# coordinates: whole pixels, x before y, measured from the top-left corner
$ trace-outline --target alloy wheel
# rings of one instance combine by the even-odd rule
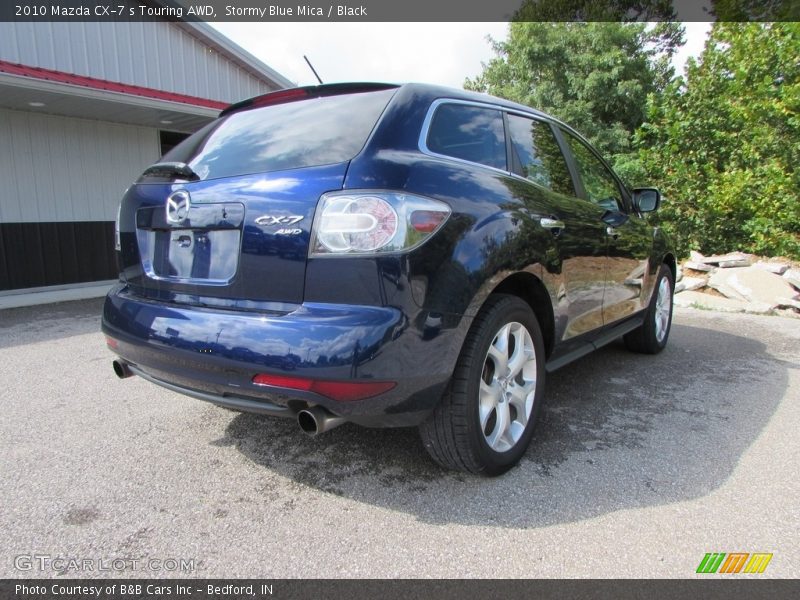
[[[668,331],[671,312],[671,304],[672,298],[670,280],[666,277],[662,277],[658,287],[654,318],[655,318],[655,333],[657,341],[661,343],[664,339]]]
[[[517,322],[510,322],[503,325],[496,334],[486,354],[483,365],[479,390],[479,411],[480,427],[488,447],[497,452],[506,452],[515,446],[524,433],[533,408],[537,382],[537,365],[533,339],[525,326]]]

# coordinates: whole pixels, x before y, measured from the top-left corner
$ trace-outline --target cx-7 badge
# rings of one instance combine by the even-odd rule
[[[266,226],[275,225],[293,225],[303,220],[304,216],[290,215],[275,216],[271,215],[264,215],[255,219],[255,223]]]
[[[255,219],[255,223],[264,226],[278,225],[291,226],[296,224],[303,220],[304,216],[294,215],[282,215],[278,216],[270,215],[264,215]],[[275,235],[298,235],[302,233],[302,229],[290,227],[283,227],[275,231]]]

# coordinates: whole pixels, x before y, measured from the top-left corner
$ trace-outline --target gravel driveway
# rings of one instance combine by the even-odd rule
[[[796,472],[800,463],[800,320],[677,309],[669,347],[657,357],[630,354],[615,343],[548,377],[546,398],[534,442],[519,466],[501,478],[488,480],[441,470],[428,459],[415,430],[367,430],[348,424],[311,440],[292,422],[234,413],[167,391],[139,379],[117,380],[99,328],[100,300],[0,311],[0,473],[1,577],[59,576],[54,563],[71,576],[165,577],[691,577],[706,552],[773,552],[766,576],[800,577],[800,483]]]

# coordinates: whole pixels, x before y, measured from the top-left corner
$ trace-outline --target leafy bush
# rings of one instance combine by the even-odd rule
[[[476,78],[465,82],[467,88],[505,97],[552,113],[583,133],[606,156],[626,183],[660,186],[666,199],[655,218],[670,232],[682,256],[694,249],[707,253],[742,250],[760,254],[800,257],[800,22],[754,23],[716,22],[699,62],[690,60],[685,77],[674,78],[668,61],[682,41],[683,30],[674,23],[663,22],[654,26],[617,22],[558,23],[512,22],[507,41],[493,43],[496,55]],[[727,0],[714,3],[719,14],[749,14],[761,5],[751,0]],[[590,6],[582,0],[565,0],[556,5],[524,1],[522,13],[532,13],[537,22],[547,7]],[[649,10],[667,10],[660,0],[648,0],[640,5]],[[619,6],[640,6],[627,0]]]
[[[649,96],[646,120],[636,135],[643,175],[660,185],[666,199],[659,217],[684,255],[692,248],[708,253],[737,249],[755,253],[800,258],[800,59],[800,23],[715,23],[699,62],[689,62],[686,78],[675,79],[662,94]]]

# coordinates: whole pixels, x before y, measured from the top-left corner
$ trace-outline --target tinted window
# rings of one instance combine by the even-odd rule
[[[586,145],[568,132],[563,133],[576,161],[583,185],[589,200],[594,203],[608,210],[620,210],[623,206],[622,197],[619,186],[609,170]]]
[[[427,136],[427,148],[433,152],[502,169],[506,168],[505,136],[502,115],[500,111],[486,108],[455,104],[442,104],[436,110]]]
[[[573,183],[566,163],[552,130],[548,124],[518,115],[508,114],[509,130],[512,142],[512,171],[539,185],[565,195],[575,195]]]
[[[359,152],[395,90],[391,89],[374,92],[320,97],[235,112],[213,122],[188,138],[162,158],[163,162],[174,161],[187,163],[201,179],[207,179],[336,163],[349,160]]]

